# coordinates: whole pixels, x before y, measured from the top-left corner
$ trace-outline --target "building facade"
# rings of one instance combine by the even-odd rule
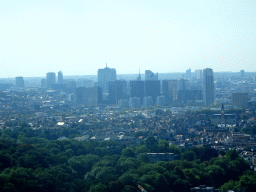
[[[214,79],[213,70],[209,68],[207,68],[203,70],[203,100],[205,104],[206,105],[210,105],[214,102],[215,96],[215,90]]]
[[[108,83],[111,81],[116,81],[116,70],[114,68],[110,68],[106,66],[104,69],[99,69],[98,72],[98,81],[99,85],[102,89],[103,93],[108,93]]]
[[[48,72],[46,75],[46,80],[47,88],[52,88],[52,85],[56,83],[56,76],[54,72]]]

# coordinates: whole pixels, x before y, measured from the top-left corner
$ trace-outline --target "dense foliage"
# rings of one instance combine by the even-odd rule
[[[243,189],[247,191],[256,191],[256,176],[254,172],[250,171],[249,164],[233,150],[228,151],[220,158],[218,152],[211,148],[193,147],[186,150],[182,150],[173,145],[169,145],[167,141],[163,140],[158,141],[153,137],[148,137],[144,142],[139,145],[132,145],[128,147],[117,142],[105,141],[87,141],[65,140],[61,141],[55,140],[48,140],[55,136],[49,133],[43,137],[39,137],[28,127],[21,123],[22,128],[19,132],[11,131],[2,131],[0,138],[0,191],[70,191],[85,191],[98,192],[102,191],[115,192],[128,192],[139,191],[138,185],[143,186],[148,192],[189,191],[193,187],[204,184],[225,190],[232,189]],[[160,161],[153,164],[149,162],[146,152],[171,152],[179,155],[180,160],[166,162]],[[63,134],[69,134],[64,131]]]

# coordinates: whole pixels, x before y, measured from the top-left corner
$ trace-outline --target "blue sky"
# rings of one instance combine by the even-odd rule
[[[256,71],[256,0],[194,0],[165,1],[137,0],[105,0],[90,0],[86,1],[78,0],[49,0],[43,1],[21,0],[9,0],[1,2],[0,9],[0,32],[1,36],[0,47],[0,63],[1,67],[0,78],[20,76],[43,76],[50,71],[57,72],[61,70],[64,75],[96,75],[98,68],[104,68],[107,62],[109,67],[116,68],[118,74],[138,73],[139,67],[142,71],[149,70],[160,73],[183,72],[189,68],[193,70],[210,67],[215,71],[239,71],[243,69],[247,71]]]

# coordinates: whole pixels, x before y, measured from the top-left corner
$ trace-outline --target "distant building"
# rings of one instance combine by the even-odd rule
[[[191,76],[191,69],[192,68],[186,70],[186,78],[190,78]]]
[[[153,100],[153,104],[155,104],[156,100],[157,97],[160,96],[160,80],[146,80],[145,83],[145,96],[151,96]]]
[[[134,81],[130,81],[130,97],[136,97],[140,98],[140,102],[142,103],[144,95],[144,81],[138,80],[132,80]]]
[[[85,87],[80,87],[76,88],[76,103],[79,104],[85,104]]]
[[[219,189],[215,189],[215,187],[208,187],[205,185],[200,185],[199,187],[195,187],[190,189],[191,191],[192,192],[220,192],[220,190]]]
[[[118,100],[123,99],[125,99],[127,96],[127,81],[121,80],[118,80],[114,81],[109,81],[108,86],[109,94],[108,99],[109,97],[109,104],[117,104]]]
[[[203,70],[203,98],[205,105],[210,105],[214,102],[215,96],[215,88],[214,81],[213,70],[209,68],[207,68]]]
[[[177,100],[177,80],[162,80],[162,93],[165,98],[165,100],[167,104],[171,104],[172,102]]]
[[[177,101],[180,103],[186,103],[187,99],[187,94],[188,84],[188,80],[186,80],[182,78],[181,79],[177,81]]]
[[[60,70],[58,73],[58,84],[63,84],[63,74]]]
[[[236,123],[236,116],[233,114],[225,114],[224,107],[222,104],[221,110],[221,114],[213,114],[212,116],[211,123],[217,125],[221,125],[222,127],[226,127],[226,125],[235,125]]]
[[[147,96],[149,97],[144,97],[143,100],[143,105],[144,107],[148,107],[153,106],[153,100],[151,96]]]
[[[196,76],[198,80],[199,79],[202,80],[203,78],[203,74],[202,70],[199,69],[194,72],[196,72]]]
[[[103,93],[108,93],[108,83],[111,81],[116,81],[116,70],[114,68],[110,68],[106,66],[104,69],[99,69],[98,72],[98,81],[99,85],[102,89]]]
[[[17,77],[15,78],[16,80],[16,87],[19,88],[24,88],[24,81],[23,77],[19,76],[21,77]]]
[[[80,87],[76,88],[76,100],[77,104],[88,105],[97,105],[102,103],[102,89],[99,87],[89,87],[87,88],[83,87]]]
[[[46,79],[41,79],[41,86],[42,88],[46,88],[47,86],[47,84]]]
[[[129,108],[136,108],[140,107],[140,99],[136,97],[133,97],[132,99],[132,96],[129,100]]]
[[[56,76],[54,72],[49,72],[46,74],[46,78],[47,88],[52,88],[52,85],[56,83]]]
[[[101,87],[87,87],[89,88],[85,88],[85,95],[84,93],[85,100],[85,104],[88,105],[92,105],[94,106],[102,103],[103,102],[102,89]]]
[[[149,70],[145,70],[145,80],[158,80],[158,73],[154,74],[153,72]]]
[[[248,93],[232,93],[232,99],[233,105],[239,108],[243,108],[246,109],[248,107],[249,95]]]
[[[156,101],[156,105],[159,106],[164,106],[165,104],[165,97],[163,96],[158,96]]]
[[[147,155],[149,159],[150,163],[154,163],[158,161],[170,161],[177,160],[179,159],[179,155],[175,155],[174,153],[147,153]]]

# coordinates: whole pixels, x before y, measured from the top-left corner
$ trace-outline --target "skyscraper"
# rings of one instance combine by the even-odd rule
[[[177,100],[177,80],[162,80],[162,93],[165,98],[166,104],[171,104],[172,102]]]
[[[160,80],[146,80],[145,83],[145,96],[151,96],[153,100],[153,104],[155,104],[157,96],[160,96]]]
[[[63,83],[63,74],[60,70],[58,73],[58,83],[61,84]]]
[[[51,88],[54,83],[55,85],[56,80],[56,76],[54,72],[48,72],[46,75],[47,88]]]
[[[214,81],[213,70],[209,68],[207,68],[203,70],[203,98],[205,105],[209,105],[213,103],[214,102],[215,94],[215,88]]]
[[[132,81],[130,81],[130,97],[137,97],[139,98],[141,103],[142,103],[144,95],[144,81],[136,80]]]
[[[158,73],[154,74],[153,72],[149,70],[145,70],[145,80],[158,80]]]
[[[113,68],[108,68],[106,64],[106,67],[103,69],[99,69],[98,72],[98,81],[99,85],[102,89],[103,94],[104,93],[108,93],[108,85],[109,81],[115,81],[116,79],[116,70]]]
[[[116,81],[109,81],[108,85],[109,95],[109,103],[112,104],[118,104],[118,100],[123,99],[125,99],[127,96],[127,81],[122,80],[118,80]]]

